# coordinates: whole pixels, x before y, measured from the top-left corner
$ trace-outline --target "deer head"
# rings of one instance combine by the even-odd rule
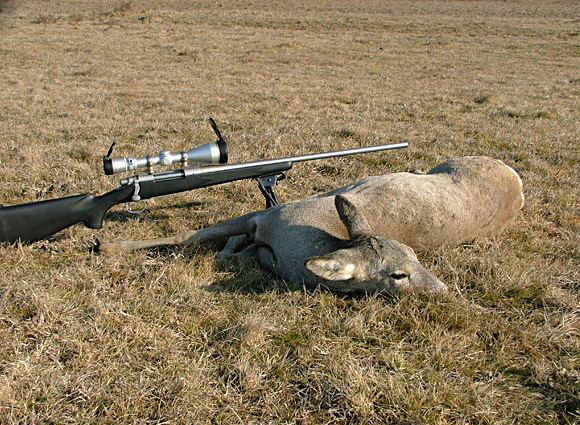
[[[372,230],[367,220],[345,196],[339,194],[335,199],[335,205],[341,220],[346,227],[350,238],[341,249],[324,256],[308,258],[305,262],[305,267],[317,277],[320,284],[332,290],[345,293],[368,292],[396,292],[400,291],[445,292],[448,288],[420,264],[414,252],[411,248],[396,241],[375,235]]]

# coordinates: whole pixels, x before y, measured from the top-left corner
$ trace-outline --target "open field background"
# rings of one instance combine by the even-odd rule
[[[345,298],[279,281],[253,263],[215,263],[215,246],[132,253],[113,258],[89,253],[96,237],[108,241],[159,236],[208,225],[264,206],[254,182],[241,182],[158,199],[140,216],[129,216],[119,207],[107,214],[103,230],[95,231],[76,225],[50,239],[30,245],[0,246],[0,423],[90,423],[395,424],[568,424],[580,422],[580,4],[576,1],[323,1],[319,2],[247,0],[229,1],[1,1],[0,30],[0,204],[11,204],[88,192],[98,195],[117,186],[117,178],[103,176],[100,156],[117,140],[116,156],[143,156],[166,148],[176,152],[215,139],[206,118],[214,117],[229,143],[231,163],[409,139],[410,149],[296,165],[277,192],[282,200],[298,199],[375,174],[428,168],[452,156],[493,155],[515,168],[524,180],[527,204],[520,221],[508,232],[495,238],[420,254],[421,261],[452,289],[448,295]]]

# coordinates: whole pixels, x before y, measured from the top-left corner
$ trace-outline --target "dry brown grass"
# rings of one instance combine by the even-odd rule
[[[100,157],[116,139],[118,155],[145,155],[166,148],[176,151],[214,138],[206,119],[213,115],[228,139],[233,162],[410,139],[409,150],[297,165],[278,191],[283,200],[297,199],[370,175],[431,166],[448,157],[485,154],[502,159],[522,174],[528,203],[518,224],[499,238],[422,254],[422,261],[452,289],[448,295],[432,299],[420,296],[344,298],[276,280],[253,263],[215,264],[213,247],[203,247],[132,253],[114,259],[87,253],[96,236],[104,240],[152,237],[210,224],[263,206],[253,182],[240,182],[159,199],[137,218],[112,210],[100,232],[74,226],[49,240],[26,246],[0,246],[0,423],[282,423],[437,424],[578,423],[580,416],[580,176],[580,7],[576,1],[343,1],[309,2],[225,1],[30,1],[3,3],[0,18],[0,203],[9,204],[86,192],[103,193],[117,185],[100,171]]]

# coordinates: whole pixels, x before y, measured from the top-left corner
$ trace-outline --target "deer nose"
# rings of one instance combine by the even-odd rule
[[[416,276],[418,284],[421,290],[432,293],[446,293],[448,290],[447,286],[441,281],[429,272],[427,270],[423,270],[418,276]]]
[[[436,293],[447,293],[448,291],[448,287],[443,282],[436,278],[436,277],[432,276],[433,282],[429,286],[428,290],[431,292]]]
[[[448,291],[448,287],[444,283],[437,279],[438,284],[437,288],[437,292],[442,293],[447,293]]]

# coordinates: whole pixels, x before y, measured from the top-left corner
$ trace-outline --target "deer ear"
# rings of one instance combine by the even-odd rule
[[[370,225],[367,220],[352,202],[342,195],[337,195],[335,198],[335,205],[341,220],[346,227],[351,239],[354,239],[371,236],[373,233]]]
[[[355,265],[349,262],[345,262],[329,257],[313,257],[305,261],[305,267],[313,273],[318,276],[325,279],[335,281],[339,281],[351,279],[354,275]]]

